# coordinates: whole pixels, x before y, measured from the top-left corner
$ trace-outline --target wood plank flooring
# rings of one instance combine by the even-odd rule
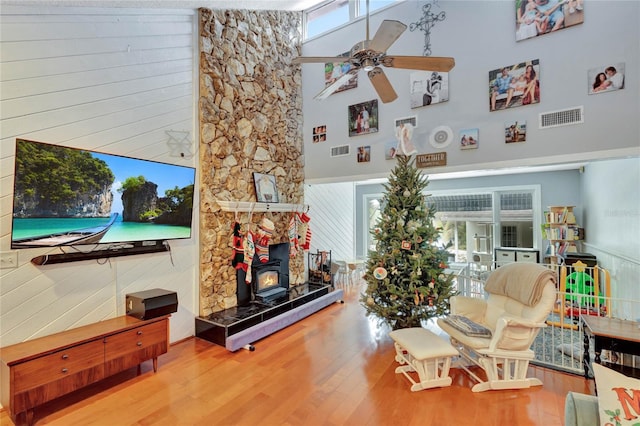
[[[36,409],[36,424],[97,426],[144,425],[349,425],[498,426],[563,425],[564,396],[570,391],[594,394],[593,382],[578,376],[532,366],[529,372],[543,381],[544,386],[523,390],[490,391],[482,393],[471,393],[472,381],[459,369],[451,369],[453,383],[450,387],[411,392],[409,383],[403,375],[395,373],[394,348],[387,329],[366,318],[358,300],[361,284],[345,287],[345,304],[334,304],[295,324],[255,343],[256,351],[241,350],[234,353],[204,340],[193,338],[172,345],[168,353],[160,357],[158,372],[154,374],[150,360],[142,365],[142,374],[138,376],[135,368]],[[0,425],[13,425],[5,411],[0,411]]]

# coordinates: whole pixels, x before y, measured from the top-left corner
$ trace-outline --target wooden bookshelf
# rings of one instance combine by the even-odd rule
[[[577,224],[574,212],[575,206],[550,206],[544,213],[545,222],[542,226],[542,230],[543,236],[549,243],[545,256],[549,263],[559,263],[557,258],[563,256],[567,253],[579,252],[580,241],[584,239],[584,229]]]

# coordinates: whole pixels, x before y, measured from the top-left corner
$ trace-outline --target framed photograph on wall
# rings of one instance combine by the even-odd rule
[[[349,62],[329,62],[325,64],[325,86],[326,88],[351,70],[352,64]],[[336,93],[357,87],[358,78],[356,73],[354,76],[332,93]],[[350,52],[346,52],[338,56],[350,57]]]
[[[388,141],[384,144],[385,148],[385,160],[390,160],[395,159],[397,151],[398,145],[398,141],[396,140],[391,140],[389,141]]]
[[[445,72],[429,71],[418,71],[410,73],[410,108],[416,108],[448,101],[449,95],[449,73]]]
[[[378,132],[378,102],[376,98],[375,100],[365,102],[348,106],[348,114],[349,136],[357,136],[365,134]]]
[[[520,63],[499,68],[489,72],[489,93],[490,111],[510,108],[539,103],[540,101],[540,66],[539,59],[535,59]]]
[[[326,141],[326,125],[321,125],[323,126],[317,126],[313,128],[313,143],[323,142]]]
[[[360,146],[359,148],[358,146],[357,157],[357,162],[359,163],[370,162],[370,157],[371,147],[369,146]]]
[[[609,65],[593,68],[588,71],[588,79],[589,85],[588,94],[596,94],[619,90],[624,88],[625,67],[625,63],[614,63]]]
[[[279,198],[277,189],[276,180],[274,175],[265,174],[253,172],[256,195],[256,199],[258,202],[269,203],[279,203]]]
[[[514,122],[509,122],[505,123],[505,143],[526,142],[526,121],[516,121]]]
[[[479,144],[479,128],[468,128],[466,129],[461,129],[459,133],[460,137],[460,149],[464,150],[473,149],[477,149]]]
[[[516,41],[520,41],[573,26],[584,22],[584,0],[515,0],[515,15]]]

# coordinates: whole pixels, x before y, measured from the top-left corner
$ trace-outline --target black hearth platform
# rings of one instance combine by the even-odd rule
[[[254,301],[246,306],[238,306],[214,313],[206,317],[196,317],[196,336],[225,347],[232,352],[247,346],[253,348],[252,343],[312,314],[336,301],[342,301],[343,291],[339,289],[333,290],[331,286],[307,283],[289,288],[285,296],[267,303]]]

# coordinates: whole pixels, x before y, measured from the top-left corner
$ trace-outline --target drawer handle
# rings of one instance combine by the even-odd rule
[[[62,356],[62,360],[63,359],[65,360],[69,358],[68,354],[63,354]]]
[[[67,373],[68,371],[68,369],[66,368],[64,368],[60,371],[63,373]]]
[[[142,342],[137,342],[137,346],[142,346]]]
[[[137,335],[142,335],[143,333],[140,329],[138,332],[137,330]]]

